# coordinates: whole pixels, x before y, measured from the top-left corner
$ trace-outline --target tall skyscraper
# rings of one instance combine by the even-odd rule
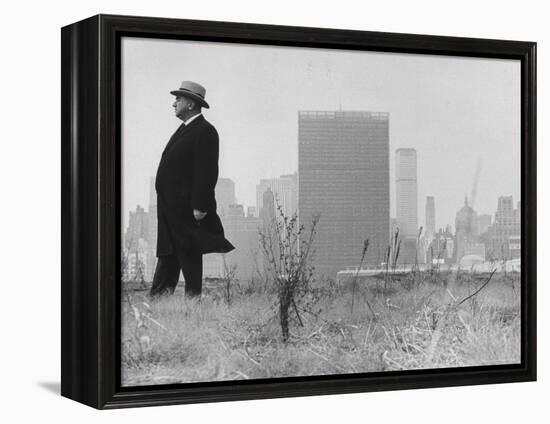
[[[424,234],[425,234],[425,238],[429,240],[433,239],[435,232],[435,201],[433,196],[427,196],[426,201],[425,220],[425,226],[426,226]]]
[[[314,215],[320,214],[314,246],[315,252],[314,262],[316,274],[335,278],[337,272],[347,266],[359,266],[365,239],[369,240],[369,251],[363,263],[375,264],[378,260],[376,252],[381,246],[383,251],[388,244],[389,212],[389,114],[363,111],[301,111],[298,115],[299,151],[298,156],[298,196],[300,223],[308,228]]]
[[[215,190],[215,194],[217,202],[217,211],[220,216],[225,215],[228,213],[229,206],[236,203],[235,192],[235,183],[231,179],[227,178],[219,178],[216,185]]]
[[[402,236],[406,238],[411,237],[416,237],[418,232],[417,201],[417,159],[416,150],[412,148],[401,148],[396,150],[395,157],[396,187],[396,218]]]

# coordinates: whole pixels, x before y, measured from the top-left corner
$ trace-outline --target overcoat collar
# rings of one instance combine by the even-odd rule
[[[205,119],[203,115],[202,114],[193,119],[187,126],[183,123],[180,125],[166,146],[163,152],[163,156],[175,143],[179,137],[191,128],[192,128],[197,125],[198,125],[199,122],[203,122]]]
[[[184,122],[185,125],[187,126],[194,120],[202,116],[202,113],[200,112],[191,117],[185,121]]]
[[[196,123],[204,121],[205,118],[204,117],[202,114],[198,114],[198,116],[191,121],[188,125],[185,125],[185,123],[181,124],[185,127],[183,128],[188,128],[192,127]]]

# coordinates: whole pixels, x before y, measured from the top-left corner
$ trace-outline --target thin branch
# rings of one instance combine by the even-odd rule
[[[496,269],[494,269],[489,276],[486,282],[477,290],[472,294],[468,296],[458,303],[457,306],[461,305],[463,303],[476,295],[488,285],[491,280],[492,277],[496,271]]]

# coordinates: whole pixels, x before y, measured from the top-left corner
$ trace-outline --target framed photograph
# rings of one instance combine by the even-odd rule
[[[528,381],[536,380],[536,43],[527,42],[123,16],[99,15],[62,28],[62,395],[99,409],[110,408]]]

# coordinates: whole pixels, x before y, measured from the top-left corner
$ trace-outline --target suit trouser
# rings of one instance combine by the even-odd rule
[[[173,255],[162,256],[158,257],[156,268],[150,293],[152,297],[167,294],[173,294],[178,283],[180,271],[181,270],[183,274],[185,282],[185,294],[189,296],[200,296],[202,291],[202,265],[203,267],[202,253],[189,253],[179,252],[177,256]]]

